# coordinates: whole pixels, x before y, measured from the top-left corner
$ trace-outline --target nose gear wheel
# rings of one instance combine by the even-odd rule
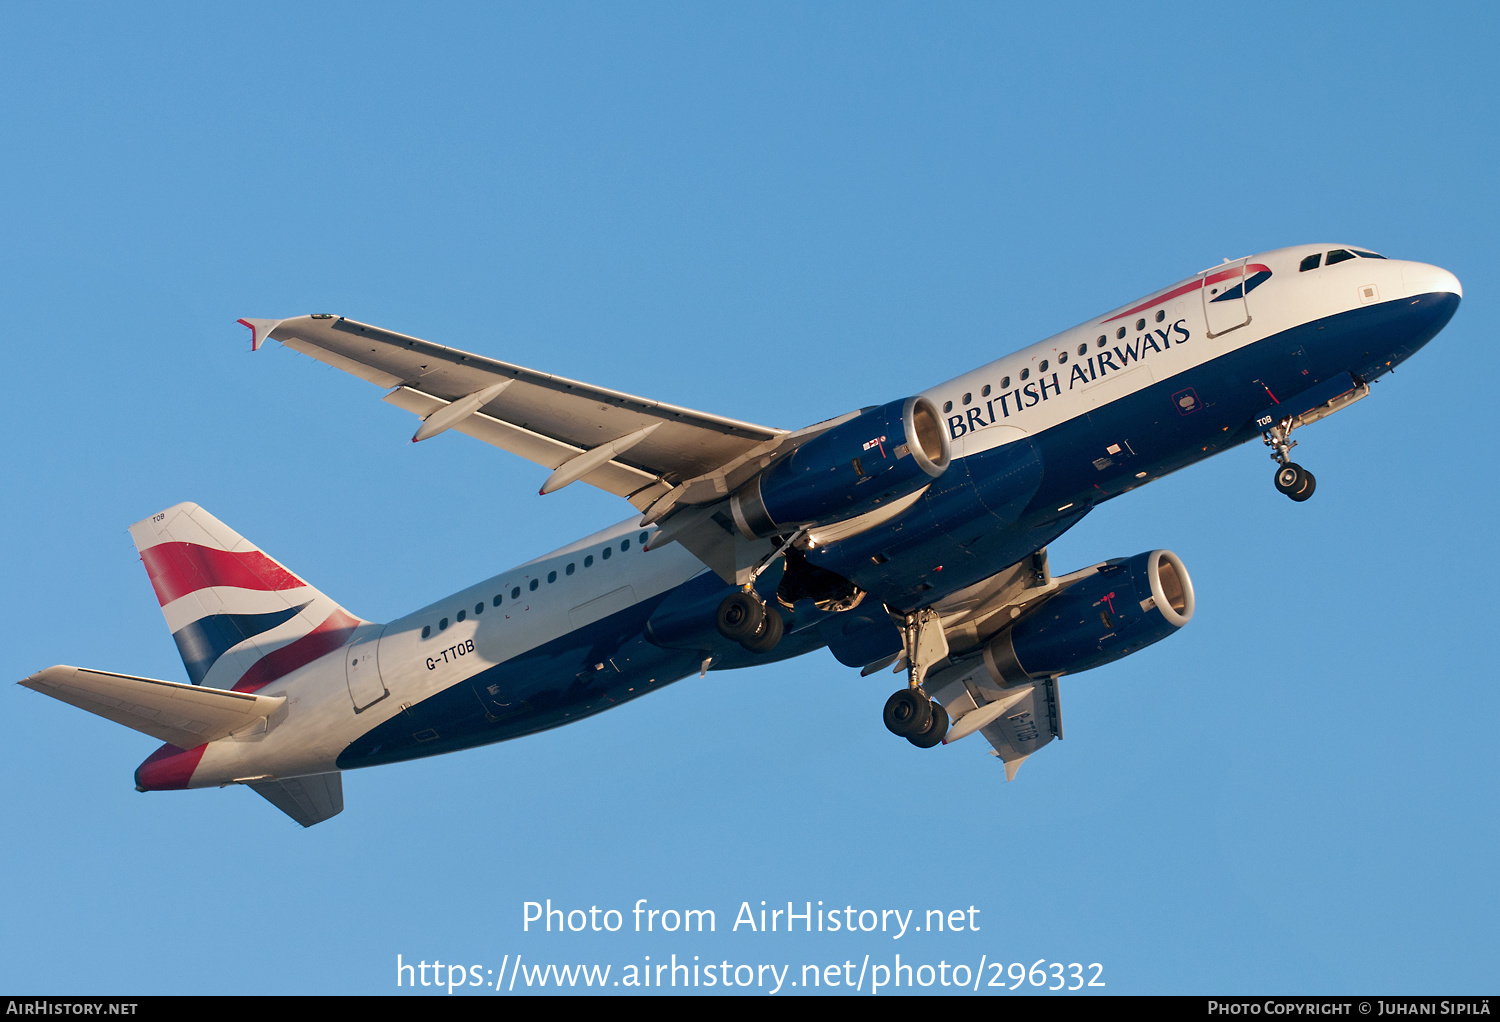
[[[1297,420],[1289,417],[1276,423],[1263,435],[1263,442],[1272,448],[1271,456],[1279,465],[1274,477],[1274,483],[1277,489],[1294,501],[1301,502],[1310,498],[1315,490],[1316,480],[1310,472],[1290,460],[1290,450],[1298,444],[1289,438]]]
[[[1301,502],[1310,498],[1315,490],[1316,480],[1312,473],[1294,463],[1288,462],[1276,470],[1274,482],[1277,489],[1294,501]]]

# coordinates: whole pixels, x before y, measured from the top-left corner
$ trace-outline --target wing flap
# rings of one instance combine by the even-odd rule
[[[303,827],[309,827],[341,813],[344,807],[340,771],[272,781],[247,781],[248,786]]]
[[[993,754],[1004,762],[1007,782],[1013,779],[1021,764],[1031,755],[1054,739],[1063,737],[1057,680],[1052,677],[1027,686],[1028,690],[1004,710],[998,718],[978,729],[993,747]]]
[[[582,449],[477,411],[451,428],[552,470],[583,453]],[[669,489],[656,476],[640,469],[612,460],[583,476],[581,480],[613,494],[639,501],[637,507],[643,507]],[[450,402],[403,385],[385,396],[385,401],[424,418],[445,406]]]
[[[21,681],[21,685],[142,732],[186,751],[226,736],[276,712],[285,702],[285,696],[264,696],[202,687],[62,665],[47,668]]]

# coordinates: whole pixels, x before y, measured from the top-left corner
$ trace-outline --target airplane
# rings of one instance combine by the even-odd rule
[[[186,668],[187,684],[59,665],[19,683],[166,742],[134,772],[140,792],[245,784],[306,828],[343,811],[341,771],[445,753],[538,733],[621,705],[689,675],[775,662],[826,647],[845,667],[907,674],[882,711],[886,728],[922,749],[982,734],[1011,781],[1023,761],[1063,733],[1058,679],[1110,663],[1173,634],[1193,618],[1196,594],[1181,558],[1159,549],[1052,575],[1046,547],[1103,502],[1227,449],[1261,437],[1275,462],[1274,487],[1298,503],[1313,496],[1315,476],[1291,460],[1294,432],[1368,396],[1371,385],[1430,341],[1453,317],[1463,293],[1452,272],[1342,244],[1288,247],[1220,264],[931,388],[786,432],[574,381],[328,314],[242,320],[257,351],[268,338],[384,389],[383,400],[420,417],[413,443],[453,430],[544,466],[543,496],[579,481],[625,498],[637,512],[626,520],[385,624],[357,617],[194,503],[176,504],[129,529]]]

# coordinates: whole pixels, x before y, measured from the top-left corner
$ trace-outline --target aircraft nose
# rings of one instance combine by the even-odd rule
[[[1405,263],[1402,268],[1403,281],[1411,295],[1436,294],[1450,294],[1462,299],[1462,285],[1454,274],[1438,266],[1418,263]]]

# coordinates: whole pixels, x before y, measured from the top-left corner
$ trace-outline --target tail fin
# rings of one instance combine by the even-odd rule
[[[352,615],[194,503],[180,503],[129,528],[193,685],[251,693],[345,644],[363,620]]]

